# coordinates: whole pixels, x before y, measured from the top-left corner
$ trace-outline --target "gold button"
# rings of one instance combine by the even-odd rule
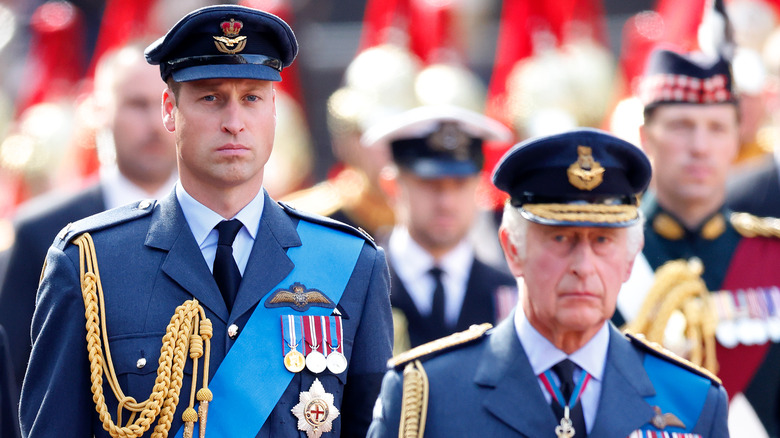
[[[227,333],[230,338],[235,340],[237,338],[239,331],[239,327],[235,324],[231,324],[228,328]]]

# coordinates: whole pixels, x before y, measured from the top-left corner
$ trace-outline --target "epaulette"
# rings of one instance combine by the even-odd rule
[[[469,344],[483,337],[488,330],[492,328],[492,324],[488,323],[473,325],[468,329],[418,346],[412,349],[402,353],[392,358],[388,362],[388,368],[395,368],[403,366],[408,363],[415,360],[428,358],[442,353],[451,349]]]
[[[113,209],[102,212],[68,224],[57,234],[54,245],[60,249],[62,249],[74,238],[86,232],[92,232],[104,229],[142,217],[151,214],[156,204],[156,200],[142,200],[137,202]]]
[[[730,221],[732,225],[739,234],[745,237],[767,237],[780,238],[780,219],[771,217],[759,217],[746,213],[739,213],[735,212],[730,215]]]
[[[285,196],[281,201],[294,208],[323,216],[330,216],[343,207],[343,198],[335,187],[329,181],[325,181],[308,188],[300,190]]]
[[[639,334],[625,333],[625,335],[634,345],[647,352],[655,356],[668,361],[692,372],[708,379],[718,386],[722,384],[721,380],[715,375],[707,369],[697,365],[677,355],[655,342],[648,341],[643,335]]]
[[[356,228],[342,222],[323,216],[306,211],[298,209],[281,201],[277,201],[284,211],[291,215],[307,221],[323,225],[340,230],[364,239],[376,249],[376,244],[372,236],[369,235],[366,231],[361,228]]]

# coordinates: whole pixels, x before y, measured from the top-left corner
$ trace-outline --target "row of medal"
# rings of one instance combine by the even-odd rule
[[[780,289],[774,287],[730,291],[718,291],[711,295],[718,319],[718,324],[716,330],[716,338],[721,345],[727,348],[733,348],[740,344],[745,345],[760,345],[769,341],[780,342]]]
[[[340,374],[347,369],[347,360],[343,351],[343,332],[341,316],[287,315],[281,316],[283,340],[283,353],[285,369],[296,374],[305,368],[316,375],[328,369],[332,374]]]
[[[628,438],[701,438],[701,435],[692,433],[670,432],[661,431],[643,430],[636,430],[629,435]]]

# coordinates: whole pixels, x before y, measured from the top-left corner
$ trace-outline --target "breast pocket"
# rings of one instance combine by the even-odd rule
[[[133,397],[138,403],[148,399],[153,390],[158,373],[161,352],[163,333],[157,334],[125,335],[109,340],[110,353],[118,384],[125,396]],[[189,394],[189,388],[192,376],[192,361],[186,353],[185,360],[182,374],[171,372],[171,384],[175,383],[179,374],[182,378],[180,399]],[[171,355],[171,359],[167,363],[175,362],[175,355]]]

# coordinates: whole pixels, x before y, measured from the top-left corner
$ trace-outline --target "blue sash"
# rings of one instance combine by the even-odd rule
[[[240,438],[256,436],[295,374],[285,369],[280,351],[281,333],[280,316],[292,312],[289,307],[265,308],[262,303],[270,294],[280,288],[286,288],[296,281],[315,287],[329,297],[334,303],[338,303],[350,278],[364,243],[364,239],[300,219],[297,230],[303,245],[288,249],[287,255],[295,266],[288,276],[268,292],[258,305],[238,338],[220,365],[209,385],[214,400],[209,404],[207,431],[210,436]],[[312,307],[305,313],[311,315],[330,315],[334,309]],[[175,436],[181,438],[183,433],[183,425]]]
[[[665,432],[683,432],[690,431],[696,426],[701,412],[704,406],[711,383],[709,379],[668,362],[651,354],[645,354],[644,367],[655,389],[656,395],[644,398],[650,405],[660,407],[663,413],[672,413],[680,419],[686,426],[686,430],[676,427],[666,427]],[[659,430],[649,423],[640,430]]]

